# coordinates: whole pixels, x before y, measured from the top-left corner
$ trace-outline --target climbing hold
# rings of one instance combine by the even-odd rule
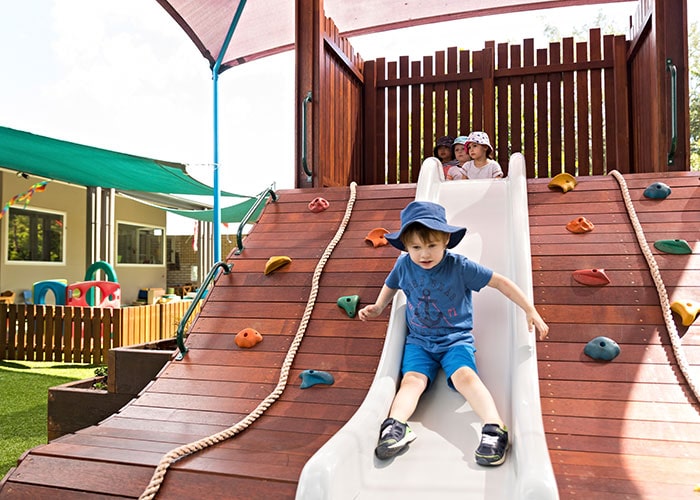
[[[680,239],[668,239],[666,240],[658,240],[654,242],[654,247],[658,250],[662,252],[673,254],[691,254],[692,250],[687,241]]]
[[[620,351],[619,345],[613,340],[607,337],[599,336],[588,342],[584,349],[585,354],[594,359],[599,360],[610,361],[619,355]]]
[[[578,282],[584,285],[591,286],[601,286],[609,284],[611,282],[604,269],[581,269],[573,272],[573,278]]]
[[[578,217],[568,222],[566,227],[570,232],[577,233],[584,233],[592,231],[595,227],[592,222],[591,222],[584,217]]]
[[[371,244],[375,247],[383,246],[388,244],[388,240],[384,236],[390,232],[384,228],[374,228],[369,232],[365,238],[365,241]]]
[[[252,328],[245,328],[236,334],[235,341],[236,345],[241,348],[252,348],[264,339],[259,332]]]
[[[700,312],[700,303],[689,301],[674,301],[670,306],[672,311],[680,315],[683,326],[690,326],[695,320]]]
[[[554,176],[551,180],[548,185],[549,188],[559,188],[565,193],[573,189],[577,185],[577,181],[571,174],[567,173],[561,173]]]
[[[325,210],[329,207],[330,203],[325,199],[321,197],[317,197],[310,202],[308,206],[309,210],[315,213],[317,213]]]
[[[655,182],[648,186],[643,193],[645,197],[653,199],[664,199],[670,195],[672,190],[669,186],[664,183],[660,182]]]
[[[358,303],[359,303],[359,295],[341,296],[337,301],[337,305],[342,308],[347,312],[348,316],[352,318],[355,317]]]
[[[273,272],[287,264],[291,263],[291,258],[287,256],[273,256],[268,259],[265,267],[264,274],[267,275]]]
[[[303,379],[300,388],[303,389],[310,387],[317,384],[321,384],[332,385],[334,382],[334,377],[329,373],[324,371],[310,370],[305,370],[300,373],[299,378]]]

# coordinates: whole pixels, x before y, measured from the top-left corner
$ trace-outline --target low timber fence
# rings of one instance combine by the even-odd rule
[[[183,301],[161,304],[113,309],[106,308],[13,304],[0,304],[0,360],[49,361],[96,364],[106,364],[108,349],[162,340],[175,337],[178,325],[192,301]],[[201,301],[192,315],[193,320],[201,307]]]

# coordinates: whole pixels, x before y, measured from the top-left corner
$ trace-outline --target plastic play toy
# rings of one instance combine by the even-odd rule
[[[303,389],[319,384],[332,385],[334,382],[334,377],[329,373],[324,371],[310,370],[305,370],[300,373],[299,378],[303,379],[300,388]]]
[[[613,340],[607,337],[599,336],[588,342],[584,349],[584,353],[590,357],[597,360],[609,361],[618,356],[621,350],[618,344]]]
[[[101,301],[96,307],[107,308],[119,308],[121,305],[121,284],[108,281],[84,281],[70,284],[66,289],[65,295],[66,299],[66,305],[70,306],[85,307],[92,307],[88,302],[88,291],[94,288],[100,289]]]
[[[658,240],[654,242],[654,247],[658,250],[662,252],[673,254],[691,254],[692,250],[687,241],[682,239],[667,239],[665,240]]]
[[[94,281],[97,275],[98,271],[102,271],[104,274],[107,281],[118,282],[116,272],[111,264],[105,261],[100,260],[95,262],[88,267],[85,274],[84,281]],[[87,300],[88,305],[92,306],[95,304],[94,299],[94,289],[90,288],[87,293]]]
[[[595,227],[593,223],[588,220],[584,217],[578,217],[568,222],[566,227],[570,232],[577,233],[584,233],[592,231]]]
[[[291,263],[292,259],[287,256],[273,256],[268,259],[265,267],[264,274],[267,275],[286,265],[287,264]]]
[[[559,188],[565,193],[569,191],[574,189],[577,184],[576,179],[571,174],[567,173],[562,173],[555,175],[551,180],[548,185],[549,188]]]
[[[383,246],[388,244],[388,240],[384,236],[390,232],[384,228],[374,228],[369,232],[365,238],[365,241],[372,244],[374,248],[378,247]]]
[[[337,301],[337,305],[346,311],[349,317],[353,318],[356,314],[357,308],[359,301],[359,295],[352,295],[348,296],[344,296],[340,297]]]
[[[693,323],[700,313],[700,303],[689,301],[673,301],[670,307],[672,311],[678,314],[681,318],[683,326],[689,326]]]
[[[664,183],[660,182],[656,182],[648,186],[643,193],[645,197],[653,199],[664,199],[670,195],[672,191],[670,187]]]
[[[603,286],[608,284],[611,282],[604,269],[583,269],[581,270],[577,270],[573,272],[573,277],[575,281],[584,285],[591,286]]]
[[[325,199],[320,197],[316,197],[309,203],[308,207],[311,212],[317,213],[325,210],[329,207],[330,203]]]
[[[46,296],[49,291],[53,292],[56,305],[66,305],[66,296],[67,280],[61,279],[57,279],[55,280],[45,280],[34,283],[32,293],[34,305],[35,304],[41,305],[46,303]]]
[[[262,335],[256,330],[252,328],[245,328],[238,332],[235,337],[235,342],[238,347],[243,348],[251,348],[253,347],[263,340]]]

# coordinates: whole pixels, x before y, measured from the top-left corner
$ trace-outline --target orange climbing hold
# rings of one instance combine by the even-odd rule
[[[670,306],[672,311],[680,315],[683,326],[690,326],[695,320],[700,312],[700,303],[689,301],[674,301]]]
[[[570,232],[577,233],[584,233],[592,231],[595,227],[593,223],[588,220],[584,217],[579,217],[568,222],[566,227]]]
[[[554,176],[551,180],[548,185],[549,188],[559,188],[565,193],[569,191],[574,189],[577,184],[575,177],[568,173],[561,173]]]
[[[256,330],[252,328],[245,328],[236,334],[235,341],[236,345],[241,348],[251,348],[253,347],[263,340],[262,335]]]
[[[265,267],[264,274],[267,275],[288,264],[292,261],[290,257],[286,256],[273,256],[268,259]]]
[[[388,240],[384,236],[390,232],[384,228],[375,228],[370,231],[365,238],[365,241],[373,245],[374,248],[378,247],[383,246],[388,244]]]

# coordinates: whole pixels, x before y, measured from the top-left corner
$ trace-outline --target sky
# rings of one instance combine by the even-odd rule
[[[213,152],[212,81],[209,65],[187,36],[155,0],[24,0],[0,2],[0,126],[116,151],[189,164],[190,173],[211,185]],[[274,182],[278,189],[294,188],[294,60],[292,51],[230,69],[219,77],[219,173],[221,190],[253,196]],[[590,24],[601,11],[624,31],[637,2],[626,2],[603,5],[546,10],[458,21],[354,38],[351,43],[366,61],[381,56],[393,61],[404,54],[416,59],[453,46],[473,50],[481,49],[485,40],[519,43],[525,38],[535,38],[535,48],[546,47],[545,24],[556,25],[564,37],[572,34],[575,28]],[[689,22],[700,20],[700,1],[688,0]],[[182,218],[168,214],[168,228],[182,225]]]

